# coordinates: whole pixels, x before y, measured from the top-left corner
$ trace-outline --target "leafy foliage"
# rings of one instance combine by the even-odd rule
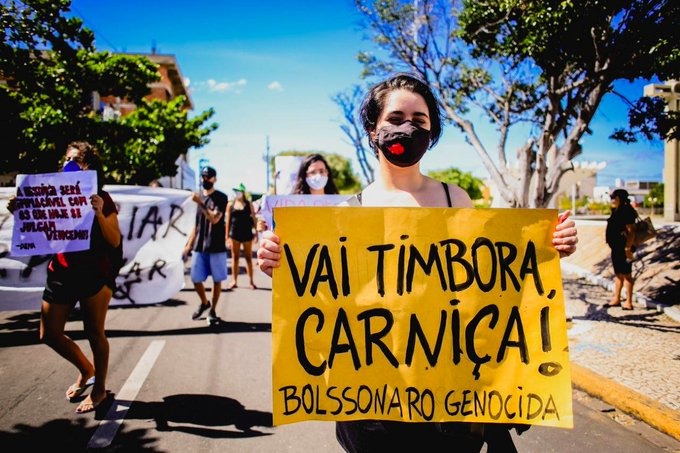
[[[468,172],[463,172],[454,167],[443,170],[433,170],[428,172],[427,175],[439,181],[456,184],[464,190],[465,190],[472,200],[478,200],[483,197],[482,188],[484,184],[479,178],[477,178]]]
[[[364,145],[363,136],[363,129],[359,118],[358,113],[364,90],[358,85],[356,85],[346,91],[337,93],[331,98],[340,108],[342,112],[344,122],[339,126],[353,147],[365,180],[369,183],[373,182],[374,178],[374,170],[369,161],[368,155],[373,152]]]
[[[355,0],[365,19],[378,53],[360,52],[358,58],[364,65],[364,77],[382,77],[394,71],[406,71],[418,75],[433,87],[448,121],[457,126],[480,157],[506,204],[519,207],[548,205],[556,193],[563,174],[571,169],[571,160],[583,152],[579,143],[583,136],[590,133],[589,125],[603,98],[608,95],[622,96],[614,90],[614,82],[621,80],[677,79],[680,74],[680,52],[676,43],[680,41],[680,3],[673,0],[654,1],[632,0],[548,0],[540,2],[521,0],[490,1],[482,0],[420,0],[416,2],[401,0]],[[474,127],[473,119],[479,111],[496,127],[497,137],[480,136]],[[516,163],[509,163],[507,156],[511,131],[529,136],[515,151]],[[671,123],[660,121],[649,123],[649,133],[665,136],[664,127],[677,122],[677,117]],[[498,151],[495,160],[490,153],[490,148]]]
[[[655,186],[650,190],[649,194],[645,196],[644,203],[647,206],[657,207],[659,206],[664,207],[664,190],[665,186],[662,182],[661,184]]]
[[[193,147],[200,147],[207,143],[209,133],[217,128],[217,124],[203,125],[214,113],[211,109],[190,120],[182,107],[182,101],[179,97],[168,103],[143,100],[149,93],[149,84],[161,79],[157,65],[145,57],[97,52],[94,47],[94,34],[83,26],[81,19],[64,17],[70,7],[70,0],[9,0],[0,4],[0,18],[3,34],[0,43],[0,79],[6,83],[0,83],[0,123],[5,125],[0,132],[4,151],[0,157],[0,165],[6,172],[39,173],[56,171],[68,143],[74,140],[87,140],[98,145],[107,170],[108,182],[131,184],[144,184],[161,176],[175,174],[177,158]],[[95,92],[102,96],[110,95],[122,98],[137,105],[138,110],[118,121],[106,121],[92,100]]]

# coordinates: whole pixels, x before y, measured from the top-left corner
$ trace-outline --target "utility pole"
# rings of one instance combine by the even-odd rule
[[[267,134],[266,139],[266,152],[264,158],[265,158],[266,166],[266,184],[265,193],[269,193],[270,181],[270,152],[269,141],[269,137]]]
[[[669,221],[680,221],[680,140],[665,140],[664,167],[663,175],[664,185],[664,220]],[[644,95],[648,97],[662,97],[666,102],[668,111],[676,112],[680,112],[680,81],[670,80],[663,84],[649,84],[644,87]]]

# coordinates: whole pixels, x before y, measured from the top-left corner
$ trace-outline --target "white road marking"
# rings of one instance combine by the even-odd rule
[[[88,443],[87,448],[103,448],[110,445],[131,406],[165,344],[165,340],[156,340],[151,343],[125,383],[121,389],[106,415]]]

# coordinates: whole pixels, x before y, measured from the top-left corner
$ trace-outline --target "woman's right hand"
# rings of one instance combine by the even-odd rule
[[[262,272],[271,277],[272,275],[273,268],[279,267],[281,255],[280,238],[272,231],[268,230],[263,232],[261,241],[260,242],[260,246],[257,251],[258,265]]]

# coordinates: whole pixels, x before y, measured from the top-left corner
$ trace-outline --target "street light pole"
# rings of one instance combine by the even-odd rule
[[[269,137],[267,134],[266,139],[266,151],[265,155],[266,167],[266,184],[265,193],[269,193],[270,181],[270,152],[269,141]]]

